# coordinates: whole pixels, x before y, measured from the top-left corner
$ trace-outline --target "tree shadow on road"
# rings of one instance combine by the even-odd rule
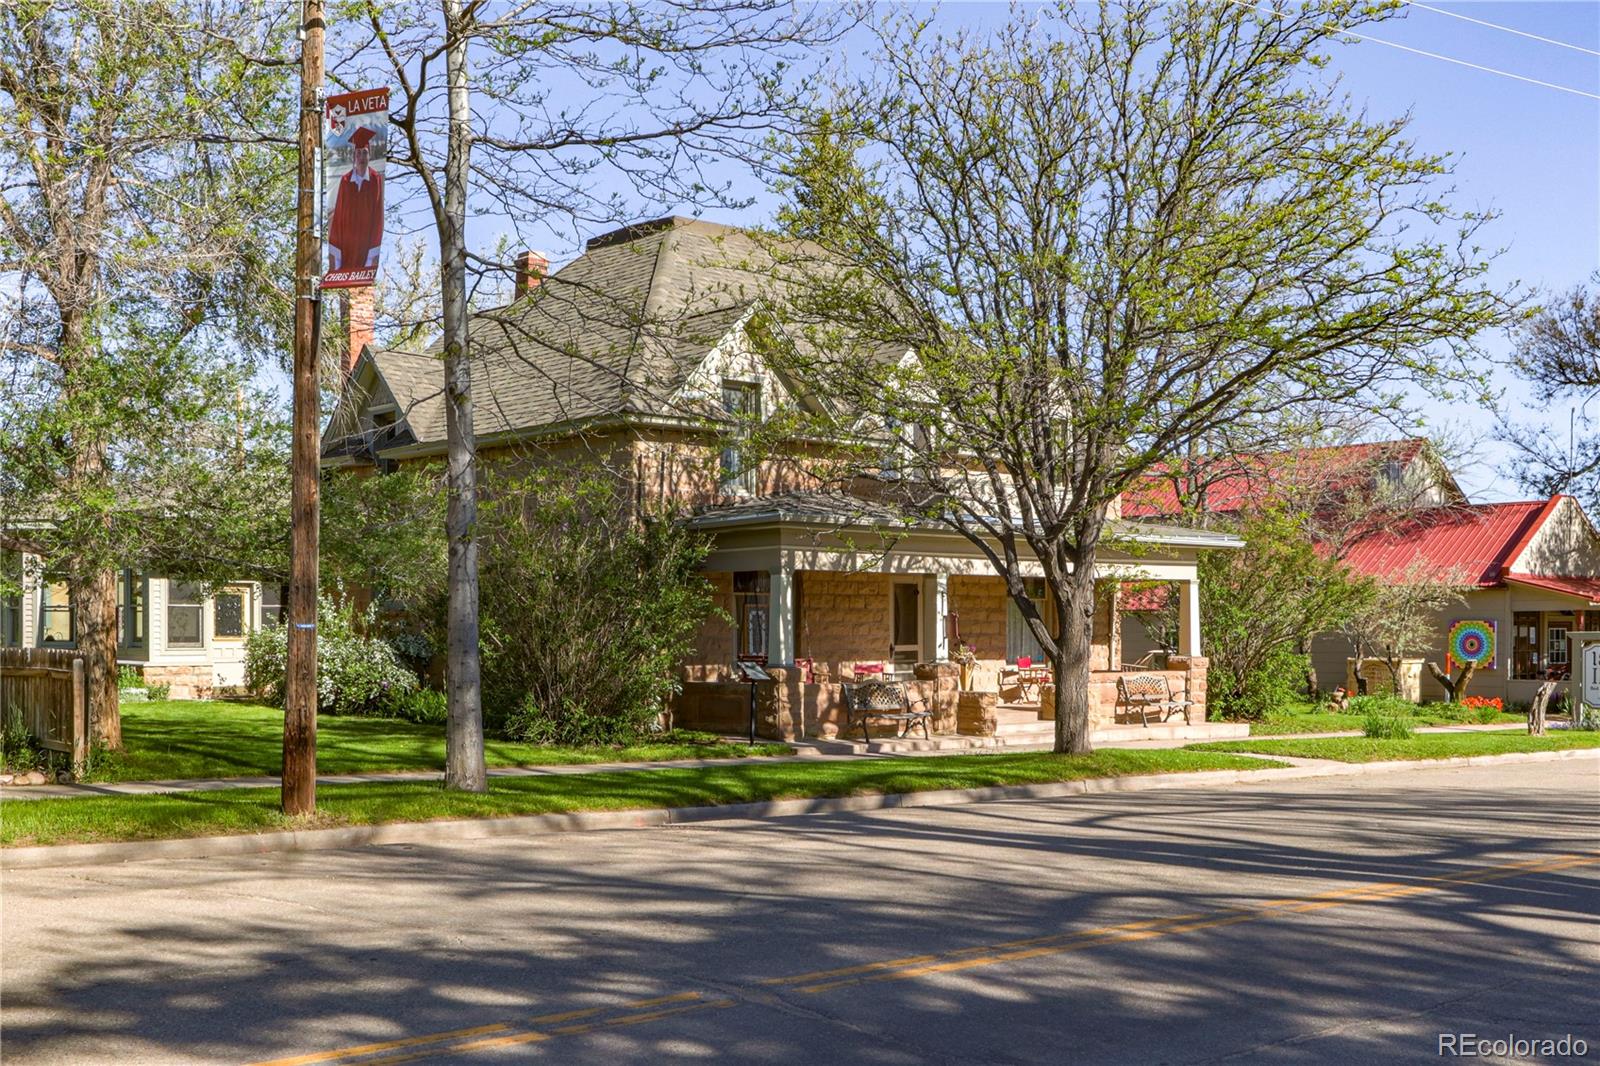
[[[517,1046],[516,1061],[706,1060],[764,1062],[1201,1062],[1232,1055],[1290,1063],[1433,1057],[1435,1031],[1585,1033],[1600,1010],[1592,977],[1597,866],[1580,866],[1475,883],[1432,883],[1426,878],[1592,850],[1596,800],[1557,789],[1376,788],[1337,794],[1324,782],[1270,790],[1185,790],[675,828],[499,840],[452,847],[406,846],[7,874],[7,965],[4,1061],[249,1061],[500,1023],[521,1031],[536,1016],[674,995],[733,998],[736,1005]],[[877,979],[819,992],[761,982],[803,973],[973,948],[967,959],[992,959],[985,946],[1175,916],[1256,913],[1269,903],[1377,883],[1430,886],[1423,892],[1086,946],[911,978]],[[426,1061],[487,1061],[463,1052]]]

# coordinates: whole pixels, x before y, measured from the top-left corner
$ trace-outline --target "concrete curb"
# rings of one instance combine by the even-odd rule
[[[787,800],[699,807],[550,814],[387,824],[343,828],[93,844],[42,846],[0,849],[0,869],[11,870],[90,865],[156,859],[196,858],[403,844],[437,844],[509,836],[535,836],[588,831],[630,829],[714,821],[762,819],[907,808],[949,806],[1011,800],[1034,800],[1100,793],[1132,792],[1336,776],[1364,776],[1408,769],[1457,767],[1586,758],[1600,760],[1600,749],[1587,749],[1458,757],[1448,759],[1362,763],[1324,762],[1278,769],[1184,772],[1089,779],[1028,785]]]

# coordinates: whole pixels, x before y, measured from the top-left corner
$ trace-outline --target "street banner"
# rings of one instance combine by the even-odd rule
[[[384,177],[388,123],[389,89],[384,88],[334,95],[327,98],[323,159],[324,219],[326,223],[327,270],[321,282],[324,289],[372,286],[375,282],[383,235]]]

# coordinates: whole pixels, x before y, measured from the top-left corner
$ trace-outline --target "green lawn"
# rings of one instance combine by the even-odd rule
[[[1251,736],[1269,736],[1297,733],[1337,732],[1363,729],[1365,715],[1347,714],[1307,710],[1269,716],[1266,720],[1249,724]],[[1405,716],[1413,726],[1437,726],[1461,724],[1480,724],[1476,718],[1457,713],[1434,711],[1422,706],[1416,714]],[[1526,715],[1501,713],[1490,723],[1511,726],[1526,726]]]
[[[224,701],[170,701],[122,704],[124,751],[101,759],[88,778],[97,781],[157,780],[272,775],[281,772],[282,709],[256,703]],[[323,773],[407,770],[441,770],[445,761],[443,725],[424,726],[397,719],[321,716],[318,723],[318,770]],[[556,748],[488,738],[485,758],[490,767],[700,758],[725,758],[789,753],[786,744],[726,744],[702,733],[663,736],[662,741],[625,747]]]
[[[1086,778],[1215,770],[1256,770],[1284,763],[1224,754],[1175,750],[1105,750],[1084,756],[1027,753],[830,762],[772,761],[699,768],[604,772],[516,778],[492,778],[487,794],[447,793],[433,783],[375,783],[320,787],[316,816],[289,820],[278,811],[278,789],[242,789],[135,796],[5,801],[0,822],[0,846],[168,838],[459,818],[490,817],[558,812],[700,806],[805,797],[823,797],[1067,781]]]
[[[1563,731],[1541,736],[1499,733],[1460,733],[1419,735],[1409,739],[1393,740],[1352,737],[1226,741],[1191,745],[1185,750],[1217,752],[1249,752],[1267,755],[1355,762],[1444,759],[1453,757],[1600,747],[1600,733]]]

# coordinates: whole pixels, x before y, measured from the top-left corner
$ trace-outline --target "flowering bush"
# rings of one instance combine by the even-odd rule
[[[1469,696],[1461,699],[1460,705],[1467,708],[1492,708],[1496,713],[1504,711],[1503,699],[1499,698],[1491,698],[1476,696]]]
[[[384,640],[355,631],[349,612],[324,595],[318,597],[317,682],[319,713],[380,716],[399,715],[419,686],[415,674],[402,663],[392,647]],[[283,706],[287,659],[287,629],[282,626],[270,626],[253,633],[246,646],[246,685],[277,705]],[[374,609],[369,609],[363,620],[366,633],[374,630]]]

